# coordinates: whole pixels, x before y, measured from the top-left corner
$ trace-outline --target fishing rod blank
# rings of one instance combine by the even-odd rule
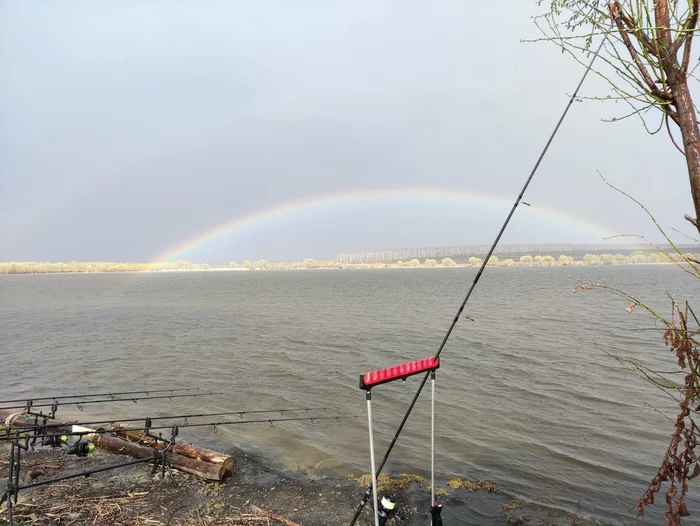
[[[66,402],[60,405],[66,406],[75,405],[81,410],[83,405],[130,401],[136,403],[141,400],[166,399],[189,397],[209,396],[224,393],[218,392],[209,392],[207,393],[202,393],[180,394],[154,396],[119,398],[113,398],[102,400],[91,400],[76,402]],[[24,409],[30,407],[47,407],[51,408],[58,404],[58,402],[53,403],[29,404],[13,406],[0,407],[0,410],[5,410]]]
[[[90,425],[116,423],[133,422],[148,420],[161,420],[184,419],[186,424],[189,419],[207,417],[233,415],[272,413],[280,412],[281,413],[306,411],[336,409],[331,407],[312,407],[310,408],[276,409],[270,410],[235,411],[215,413],[187,414],[183,415],[169,416],[141,417],[92,421],[77,421],[63,422],[43,425],[39,423],[22,427],[23,430],[29,430],[37,428],[44,428],[48,429],[70,425],[86,426]],[[41,417],[42,415],[32,415]]]
[[[13,436],[0,436],[0,441],[9,441],[39,438],[50,438],[58,435],[63,436],[82,436],[94,434],[117,433],[124,433],[140,431],[169,430],[175,431],[184,428],[204,427],[211,426],[215,428],[220,426],[237,425],[259,423],[268,423],[271,425],[277,422],[300,421],[333,420],[341,420],[353,417],[330,416],[328,417],[300,417],[229,421],[198,423],[194,423],[176,424],[168,426],[153,426],[130,428],[132,427],[117,428],[74,431],[66,432],[58,431],[54,433],[30,434],[33,429],[15,429],[14,432],[25,433],[27,434],[19,437]]]
[[[109,393],[92,393],[76,395],[49,396],[45,397],[29,397],[20,399],[6,400],[0,401],[0,404],[22,402],[38,400],[58,400],[78,398],[90,398],[107,396],[111,397],[143,393],[150,397],[150,393],[176,392],[196,390],[201,390],[198,388],[177,388],[173,389],[144,390],[134,391],[129,391]]]
[[[585,71],[554,129],[521,190],[481,265],[472,283],[434,357],[435,359],[439,358],[470,297],[487,265],[488,261],[492,255],[508,225],[525,192],[529,186],[565,118],[568,113],[604,44],[606,39],[602,39],[600,44]],[[415,404],[431,373],[426,372],[395,434],[376,473],[376,478],[380,474]],[[367,489],[349,526],[353,526],[357,521],[362,510],[372,494],[372,483]]]

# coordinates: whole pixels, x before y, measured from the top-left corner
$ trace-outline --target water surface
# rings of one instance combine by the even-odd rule
[[[357,382],[360,372],[433,355],[475,274],[475,268],[416,269],[0,276],[1,398],[169,387],[196,387],[225,393],[205,398],[113,404],[99,408],[85,406],[85,412],[118,417],[330,405],[339,407],[337,414],[358,416],[342,421],[222,427],[182,431],[189,439],[224,450],[238,446],[264,455],[277,465],[333,476],[369,471],[366,404]],[[649,385],[623,369],[599,349],[622,354],[663,370],[674,366],[658,332],[633,330],[655,326],[643,312],[625,313],[627,302],[601,291],[571,293],[576,284],[568,275],[620,287],[670,314],[667,292],[688,300],[700,297],[700,283],[669,264],[619,267],[488,268],[466,310],[450,340],[437,375],[437,468],[441,475],[490,480],[506,492],[553,507],[622,524],[635,522],[634,506],[667,449],[674,407]],[[429,390],[424,391],[385,469],[426,474],[429,467]],[[416,378],[374,389],[375,443],[381,457],[420,381]],[[663,511],[657,504],[648,515],[648,523],[657,523]],[[63,416],[77,414],[75,407],[64,407]],[[697,498],[690,508],[700,515]]]

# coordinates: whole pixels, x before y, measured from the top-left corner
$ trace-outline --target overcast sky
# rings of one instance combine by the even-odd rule
[[[387,188],[430,188],[514,200],[583,71],[581,67],[550,44],[520,42],[538,35],[531,18],[540,11],[534,0],[490,2],[175,1],[21,2],[5,0],[0,13],[0,260],[150,260],[219,224],[314,196],[362,190],[368,196]],[[618,104],[585,101],[575,104],[525,198],[532,206],[519,209],[505,242],[599,242],[603,233],[652,233],[649,223],[633,204],[602,184],[596,169],[651,207],[662,222],[686,230],[681,215],[692,210],[684,161],[665,135],[648,136],[636,119],[610,124],[600,120],[625,113]],[[266,258],[270,260],[331,257],[339,251],[490,242],[507,212],[507,206],[480,199],[447,200],[430,193],[399,197],[385,191],[383,198],[334,203],[288,212],[234,231],[185,254],[186,260],[214,262]],[[609,93],[603,82],[594,78],[583,87],[585,96]]]

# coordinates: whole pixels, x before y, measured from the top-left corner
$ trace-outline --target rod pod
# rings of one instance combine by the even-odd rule
[[[435,500],[434,488],[434,414],[435,370],[440,367],[440,360],[433,357],[414,361],[383,369],[368,372],[360,375],[360,389],[366,390],[366,395],[368,414],[368,424],[370,448],[371,478],[371,490],[372,494],[375,526],[384,526],[389,518],[388,513],[395,514],[395,501],[387,502],[392,508],[385,508],[384,499],[380,503],[377,493],[377,473],[375,461],[372,419],[371,394],[372,387],[397,380],[405,380],[411,376],[423,373],[431,374],[433,389],[433,398],[431,422],[431,474],[432,480],[431,501],[437,509],[437,515],[440,522],[432,523],[442,525],[439,515],[442,505],[438,506]],[[365,498],[369,497],[370,488],[367,488],[367,494]],[[381,518],[378,510],[382,506]]]

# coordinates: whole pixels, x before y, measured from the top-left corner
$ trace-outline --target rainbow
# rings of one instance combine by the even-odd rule
[[[449,202],[490,204],[509,208],[512,204],[512,200],[488,194],[454,189],[430,187],[411,187],[409,188],[387,188],[355,190],[323,194],[276,204],[249,214],[226,221],[172,246],[151,260],[155,262],[168,262],[183,259],[187,254],[221,238],[242,230],[256,226],[262,223],[281,219],[296,213],[333,206],[399,199],[424,201],[431,199]],[[597,224],[551,209],[537,206],[530,209],[535,215],[543,216],[548,219],[570,225],[600,238],[610,235],[609,229]]]

